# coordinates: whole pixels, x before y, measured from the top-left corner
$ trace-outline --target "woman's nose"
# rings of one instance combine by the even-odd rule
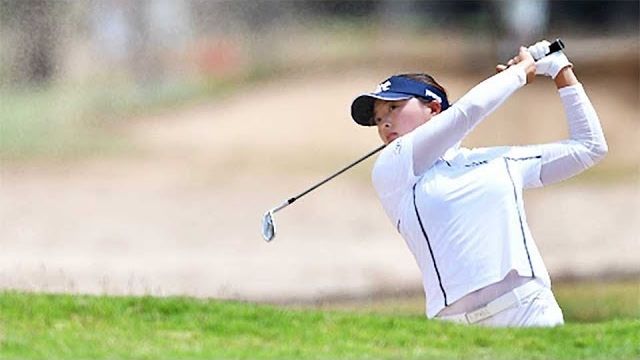
[[[391,121],[390,116],[386,115],[382,116],[380,120],[380,123],[383,128],[390,128],[391,126]]]

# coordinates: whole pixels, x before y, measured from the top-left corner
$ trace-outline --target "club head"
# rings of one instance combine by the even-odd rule
[[[267,212],[266,212],[262,220],[262,234],[265,241],[270,242],[275,236],[275,225],[273,221],[273,211],[271,210]]]

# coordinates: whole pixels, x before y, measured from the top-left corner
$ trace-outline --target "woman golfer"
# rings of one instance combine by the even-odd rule
[[[360,125],[377,127],[380,138],[387,145],[377,159],[372,174],[373,183],[385,211],[411,250],[423,275],[428,317],[470,324],[493,326],[552,326],[563,324],[563,315],[552,293],[549,276],[528,225],[523,204],[522,190],[554,183],[569,178],[592,166],[606,155],[607,147],[597,115],[583,88],[572,71],[572,65],[562,52],[543,57],[549,51],[549,42],[543,41],[528,48],[521,47],[518,55],[509,61],[510,67],[498,66],[498,73],[477,85],[455,103],[450,105],[444,88],[427,74],[408,74],[393,76],[381,83],[374,92],[358,96],[352,104],[352,117]],[[517,90],[533,80],[536,74],[554,78],[566,114],[570,135],[568,139],[548,144],[467,149],[459,146],[462,139],[481,121]],[[531,111],[543,104],[533,104]]]

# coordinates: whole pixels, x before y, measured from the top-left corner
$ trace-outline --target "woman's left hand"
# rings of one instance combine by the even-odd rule
[[[496,66],[496,70],[498,73],[503,71],[509,67],[513,66],[517,66],[522,67],[526,74],[527,80],[527,84],[533,82],[535,78],[536,73],[536,65],[534,60],[532,56],[529,52],[526,47],[520,47],[518,55],[508,61],[506,65],[500,64]]]

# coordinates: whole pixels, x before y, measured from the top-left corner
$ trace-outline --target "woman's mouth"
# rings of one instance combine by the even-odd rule
[[[389,134],[386,137],[387,143],[389,143],[398,138],[398,134],[394,132]]]

